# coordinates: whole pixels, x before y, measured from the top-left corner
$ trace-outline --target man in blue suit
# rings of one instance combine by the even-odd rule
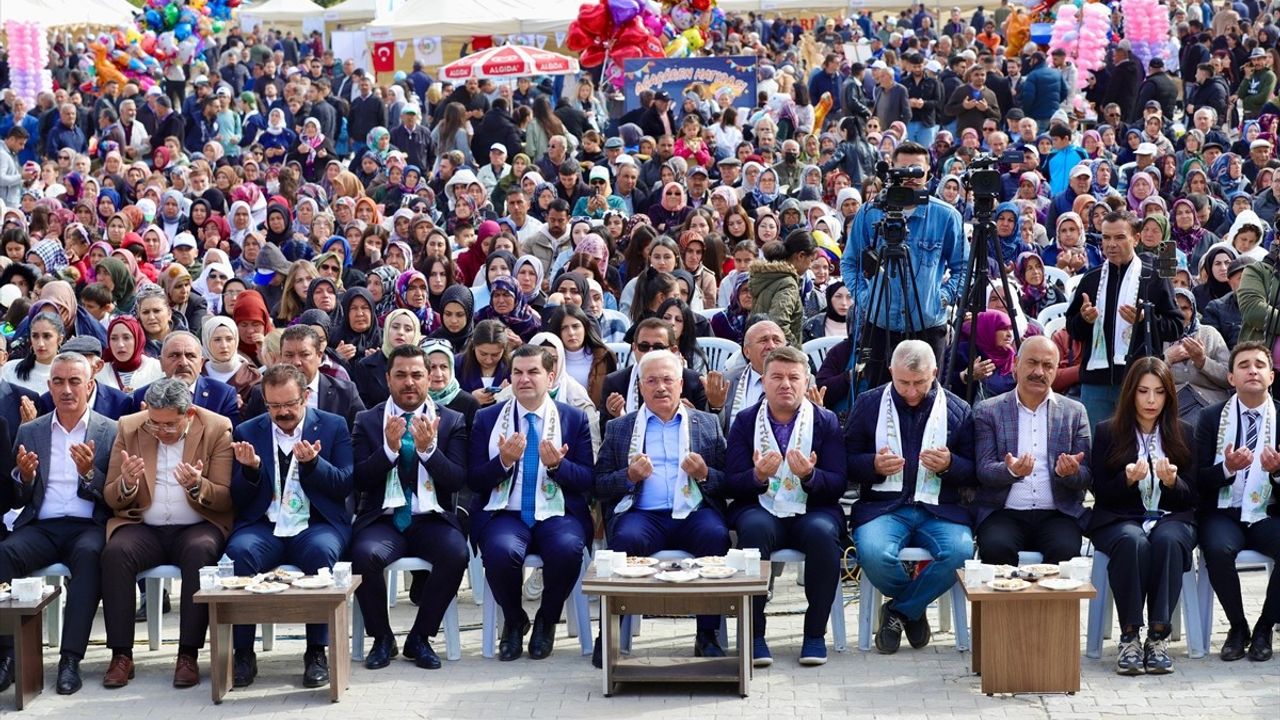
[[[342,417],[306,407],[306,381],[301,372],[291,365],[278,364],[268,369],[261,378],[268,414],[243,423],[233,432],[235,460],[231,488],[237,518],[225,552],[234,562],[237,576],[250,576],[288,563],[310,574],[332,566],[343,555],[351,536],[351,516],[346,506],[352,491],[353,452],[350,434]],[[305,687],[319,687],[330,680],[327,660],[328,626],[308,624],[304,679]],[[233,680],[236,687],[250,686],[257,674],[253,625],[237,625],[233,632],[234,661]]]
[[[512,353],[511,370],[512,400],[483,409],[475,416],[469,459],[468,485],[476,494],[472,516],[472,536],[481,550],[486,576],[495,601],[506,616],[500,643],[500,661],[512,661],[522,656],[523,636],[530,631],[530,621],[522,606],[522,567],[527,554],[538,554],[543,560],[544,587],[540,608],[534,619],[528,648],[531,659],[544,659],[552,653],[555,628],[567,598],[579,576],[583,552],[594,529],[586,500],[592,485],[593,456],[588,418],[582,411],[551,399],[547,391],[554,380],[555,359],[541,346],[522,345]]]
[[[728,518],[738,534],[738,546],[759,549],[764,560],[779,549],[795,549],[805,553],[805,594],[809,605],[805,615],[800,664],[811,666],[825,664],[827,657],[825,634],[839,577],[846,518],[838,503],[848,484],[842,433],[836,415],[805,398],[810,376],[808,356],[796,348],[784,345],[770,352],[763,361],[764,398],[760,402],[740,412],[733,422],[727,444],[726,485],[734,501]],[[758,667],[772,665],[772,657],[765,639],[765,595],[753,597],[753,663]]]
[[[387,612],[385,567],[406,556],[424,559],[433,565],[428,580],[422,583],[415,622],[405,641],[405,656],[424,669],[440,669],[441,661],[429,642],[438,632],[445,613],[456,595],[468,560],[467,541],[455,512],[454,496],[464,486],[466,474],[467,434],[464,415],[434,402],[427,393],[430,385],[426,352],[414,345],[393,348],[386,376],[391,399],[357,415],[352,443],[357,461],[354,480],[359,499],[352,543],[353,571],[364,579],[356,592],[373,645],[364,662],[368,669],[386,668],[398,650]]]
[[[160,360],[165,377],[183,379],[192,389],[193,404],[230,419],[234,429],[241,421],[236,391],[231,386],[201,375],[204,360],[200,340],[192,333],[185,331],[176,331],[166,337],[162,346]],[[134,390],[132,412],[140,412],[147,386]]]
[[[94,412],[117,421],[123,416],[134,412],[132,398],[122,391],[101,383],[95,383],[90,405]],[[95,377],[103,367],[102,354],[102,343],[95,338],[87,336],[76,336],[63,343],[59,352],[76,352],[86,357],[90,363]],[[37,409],[39,414],[45,414],[55,410],[51,393],[45,392],[39,398]]]
[[[718,416],[684,407],[681,402],[683,362],[669,350],[646,352],[638,368],[642,408],[608,423],[595,470],[595,491],[605,510],[609,547],[629,555],[648,555],[667,549],[681,550],[697,556],[721,556],[730,548],[729,532],[725,523],[723,502],[719,498],[724,485],[725,443]],[[697,619],[696,657],[721,657],[725,654],[716,637],[720,616],[700,615]],[[600,667],[601,649],[598,637],[592,663]]]

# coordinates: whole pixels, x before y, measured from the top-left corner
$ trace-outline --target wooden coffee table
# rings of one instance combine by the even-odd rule
[[[996,591],[986,586],[964,588],[972,607],[972,671],[981,676],[981,690],[989,696],[998,693],[1074,693],[1080,690],[1081,649],[1080,644],[1080,601],[1094,598],[1097,590],[1087,581],[1079,589],[1068,591],[1047,590],[1034,583],[1025,590],[1013,592]],[[962,586],[965,573],[960,569],[957,573]]]
[[[238,624],[281,623],[323,623],[329,625],[330,701],[338,702],[349,681],[350,671],[349,635],[350,623],[348,604],[354,591],[360,584],[361,578],[356,574],[348,587],[332,587],[316,590],[289,589],[279,593],[262,595],[240,590],[201,590],[194,595],[194,602],[209,604],[212,699],[218,705],[232,686],[233,674],[232,626]]]
[[[653,578],[597,577],[593,567],[582,582],[584,593],[600,596],[600,612],[602,619],[603,687],[605,696],[611,696],[621,682],[650,683],[692,682],[701,683],[737,683],[741,697],[747,697],[752,670],[751,596],[767,594],[770,571],[769,561],[763,561],[760,576],[747,577],[741,572],[722,580],[700,579],[685,583],[662,582]],[[719,658],[665,657],[621,658],[621,619],[623,615],[729,615],[737,617],[737,655]]]
[[[61,586],[46,586],[44,596],[36,602],[22,603],[12,599],[0,602],[0,635],[12,635],[14,639],[15,665],[14,686],[17,710],[23,710],[43,689],[44,678],[43,665],[43,610],[61,594]]]

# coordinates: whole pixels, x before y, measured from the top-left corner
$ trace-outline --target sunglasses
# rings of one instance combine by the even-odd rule
[[[591,180],[590,183],[592,185],[602,185],[606,184],[606,181],[602,179],[597,179],[595,180]]]
[[[323,271],[340,272],[341,268],[337,266],[328,264],[321,266],[321,270]]]
[[[652,344],[645,342],[640,342],[636,344],[636,349],[643,353],[646,353],[652,351],[661,351],[666,350],[670,347],[665,344]]]

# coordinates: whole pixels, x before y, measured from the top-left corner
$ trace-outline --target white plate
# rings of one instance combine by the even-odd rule
[[[254,584],[253,578],[247,577],[224,577],[217,579],[220,586],[226,589],[243,589]]]
[[[11,591],[5,591],[0,592],[0,602],[6,601],[10,599],[12,595]]]
[[[697,565],[704,567],[710,567],[717,566],[721,567],[726,565],[726,558],[722,556],[703,556],[703,557],[696,558]]]
[[[333,577],[311,576],[309,577],[302,577],[293,581],[292,586],[301,589],[323,589],[333,585]]]
[[[1021,566],[1020,570],[1032,572],[1040,576],[1051,576],[1060,574],[1060,566],[1056,564],[1048,564],[1042,563],[1040,564],[1033,564]]]
[[[698,573],[691,571],[666,571],[653,576],[658,580],[675,583],[679,583],[688,582],[699,578]]]
[[[288,570],[279,568],[266,574],[273,581],[288,584],[306,576],[304,572]]]
[[[626,578],[640,578],[654,575],[659,572],[654,566],[630,566],[622,568],[614,568],[613,575]]]
[[[1031,583],[1020,579],[1002,579],[989,582],[988,585],[992,590],[1007,592],[1014,592],[1024,590],[1031,587]]]
[[[726,579],[733,576],[738,571],[734,568],[730,568],[725,566],[711,566],[709,567],[703,567],[698,570],[699,576],[706,579]]]
[[[1075,590],[1085,585],[1085,581],[1081,580],[1061,578],[1048,578],[1037,583],[1042,587],[1050,590],[1063,591]]]
[[[283,583],[273,582],[262,582],[247,587],[244,589],[251,593],[260,594],[270,594],[279,593],[289,589],[289,585]]]

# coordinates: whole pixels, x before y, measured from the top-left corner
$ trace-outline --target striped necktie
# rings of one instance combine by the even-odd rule
[[[1244,447],[1248,448],[1252,451],[1255,446],[1258,438],[1259,431],[1258,412],[1253,410],[1249,410],[1244,413],[1246,421],[1245,430],[1245,440]]]

